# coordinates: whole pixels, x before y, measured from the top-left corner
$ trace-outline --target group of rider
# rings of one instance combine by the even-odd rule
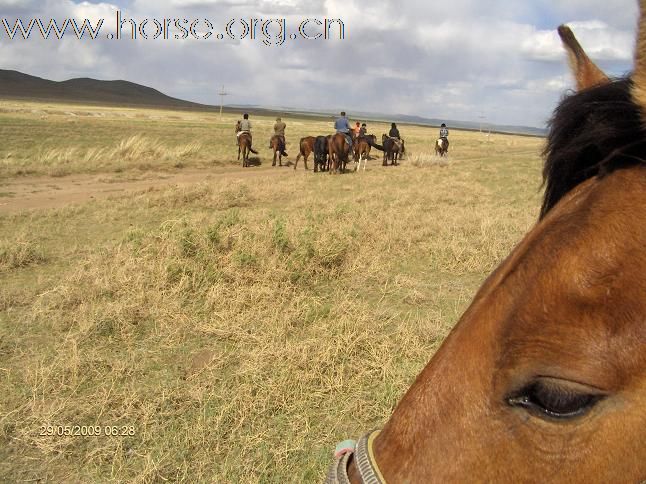
[[[336,120],[334,125],[336,132],[344,135],[350,147],[350,152],[352,152],[354,140],[367,136],[367,124],[356,122],[355,127],[351,127],[350,122],[345,112],[341,112],[340,117]],[[286,125],[279,116],[273,128],[275,136],[278,136],[281,140],[282,156],[288,156],[285,152],[286,141],[285,136]],[[247,133],[251,138],[251,123],[249,120],[249,115],[245,113],[242,120],[237,121],[236,133],[238,139],[242,133]],[[397,140],[401,139],[396,123],[392,122],[388,136],[393,139]],[[439,135],[440,139],[448,140],[449,132],[445,123],[441,123]]]

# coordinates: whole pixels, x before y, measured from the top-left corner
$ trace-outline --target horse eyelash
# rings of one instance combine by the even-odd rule
[[[594,406],[604,396],[578,392],[566,387],[560,387],[540,381],[534,381],[519,391],[507,398],[507,403],[513,407],[521,407],[534,412],[538,413],[542,416],[554,419],[566,419],[581,416]],[[559,406],[568,406],[559,413]]]

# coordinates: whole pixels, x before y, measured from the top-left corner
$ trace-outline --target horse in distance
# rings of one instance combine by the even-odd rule
[[[328,170],[329,146],[329,139],[332,136],[319,136],[315,138],[314,149],[314,172],[323,171]]]
[[[239,162],[242,155],[242,166],[246,167],[250,166],[249,159],[249,153],[257,154],[259,153],[252,148],[252,140],[251,136],[247,133],[242,133],[238,138],[238,160]]]
[[[435,152],[436,156],[444,157],[448,154],[449,142],[447,138],[439,138],[436,140],[435,147]]]
[[[383,166],[388,166],[389,159],[392,166],[397,166],[400,158],[405,152],[405,145],[404,140],[393,138],[383,133],[382,139],[383,151],[384,151]]]
[[[328,149],[330,169],[330,173],[344,173],[346,168],[350,151],[350,145],[349,145],[345,135],[341,133],[337,133],[328,139]]]
[[[309,169],[307,163],[309,157],[314,151],[314,145],[316,137],[311,136],[300,138],[299,147],[299,153],[297,156],[294,167],[294,170],[296,170],[299,160],[303,158],[305,169],[307,170]]]
[[[272,151],[273,157],[272,166],[276,166],[276,162],[278,159],[279,166],[282,167],[282,156],[288,156],[285,150],[285,143],[282,137],[278,135],[273,135],[270,141],[270,148]]]

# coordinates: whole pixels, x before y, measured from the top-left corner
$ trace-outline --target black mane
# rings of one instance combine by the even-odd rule
[[[540,217],[543,218],[550,209],[567,193],[577,185],[590,178],[603,175],[622,167],[638,164],[646,160],[646,133],[642,125],[639,108],[631,98],[632,81],[628,78],[614,81],[608,84],[585,90],[567,97],[558,106],[550,123],[548,141],[544,153],[546,159],[543,171],[544,184],[546,188]]]

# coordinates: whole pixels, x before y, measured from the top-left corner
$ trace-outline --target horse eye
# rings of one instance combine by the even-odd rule
[[[578,417],[583,415],[593,408],[596,403],[603,398],[601,394],[587,393],[582,389],[574,389],[564,385],[558,385],[552,381],[536,380],[511,396],[507,400],[509,405],[515,407],[521,407],[538,416],[553,419],[569,419]]]

